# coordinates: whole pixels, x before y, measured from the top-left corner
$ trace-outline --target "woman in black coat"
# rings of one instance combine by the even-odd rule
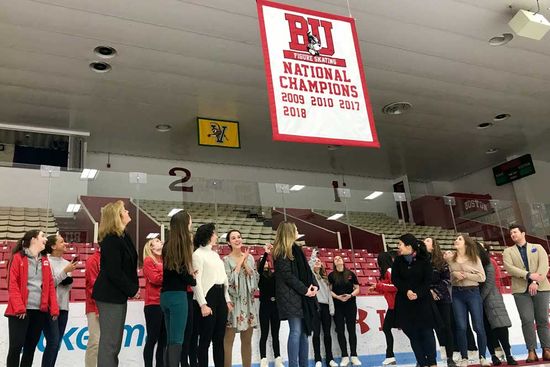
[[[273,253],[275,269],[275,286],[278,311],[280,320],[288,320],[290,332],[287,346],[288,354],[288,367],[308,367],[308,353],[309,349],[308,338],[312,331],[313,325],[313,316],[318,307],[316,296],[318,285],[309,266],[305,255],[300,247],[294,243],[298,236],[298,232],[294,223],[282,222],[278,227],[274,245]]]
[[[99,229],[99,240],[101,251],[100,270],[91,296],[95,299],[99,312],[100,333],[98,356],[98,366],[105,367],[118,367],[118,356],[121,346],[126,315],[128,298],[139,298],[139,286],[137,272],[138,255],[132,240],[124,230],[131,219],[121,200],[102,207]]]
[[[392,267],[392,281],[397,289],[395,308],[396,326],[402,329],[410,340],[418,365],[422,367],[431,366],[436,366],[436,346],[433,331],[436,324],[433,313],[432,296],[430,290],[430,286],[432,278],[432,265],[424,244],[411,234],[404,234],[399,239],[399,247],[400,255],[396,259]]]

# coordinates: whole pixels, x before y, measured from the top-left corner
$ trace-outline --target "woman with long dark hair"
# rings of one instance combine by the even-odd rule
[[[167,338],[165,360],[165,367],[179,367],[181,358],[182,348],[188,315],[188,302],[187,289],[188,285],[195,286],[196,282],[194,277],[192,236],[190,232],[191,224],[191,217],[188,212],[182,210],[171,217],[169,234],[168,239],[162,249],[163,269],[162,287],[160,297],[160,305],[163,311],[166,328]]]
[[[6,367],[30,367],[33,361],[34,353],[42,331],[50,315],[53,320],[57,319],[59,312],[54,282],[49,261],[46,256],[41,255],[47,240],[43,232],[39,230],[30,230],[19,240],[13,250],[9,265],[8,282],[8,290],[9,296],[5,314],[8,319],[8,326],[9,344]]]
[[[470,315],[472,320],[472,326],[477,336],[477,340],[479,348],[480,365],[489,367],[490,363],[485,357],[487,343],[485,331],[483,323],[483,302],[480,294],[479,285],[487,279],[479,255],[479,251],[475,242],[469,237],[465,235],[459,235],[454,242],[456,253],[447,259],[451,273],[453,309],[457,333],[457,343],[459,347],[462,358],[460,362],[460,367],[468,366],[467,339],[466,333],[467,327],[468,315]]]
[[[295,224],[290,222],[281,222],[278,227],[274,243],[273,256],[275,265],[276,287],[276,296],[279,316],[281,320],[288,320],[290,330],[287,344],[288,358],[288,367],[307,367],[309,350],[308,337],[313,330],[313,315],[317,308],[316,295],[318,287],[302,249],[295,242],[298,237],[298,232]]]
[[[432,267],[429,256],[424,243],[408,232],[399,238],[398,247],[400,255],[396,259],[392,267],[392,280],[397,289],[395,304],[396,326],[402,329],[409,339],[419,367],[436,366],[436,348],[433,330],[436,325],[436,320],[432,306],[433,302],[430,288],[432,277]]]
[[[155,358],[157,367],[164,366],[164,350],[166,346],[166,329],[162,310],[160,304],[160,296],[163,279],[163,263],[162,254],[163,244],[160,238],[153,238],[146,242],[143,249],[143,273],[145,280],[144,313],[146,325],[147,335],[143,353],[144,363],[145,367],[153,367],[153,362],[154,348],[157,347]]]
[[[391,269],[396,254],[388,252],[382,252],[377,256],[377,261],[380,271],[380,280],[370,288],[383,294],[388,306],[384,319],[382,329],[386,339],[386,350],[385,359],[382,363],[383,366],[391,365],[395,365],[396,361],[393,349],[394,344],[394,340],[392,332],[392,328],[395,328],[395,296],[398,289],[392,284]]]
[[[357,355],[357,347],[356,324],[357,310],[356,297],[360,294],[359,282],[354,272],[345,267],[343,258],[340,256],[335,256],[333,260],[334,270],[330,274],[328,278],[331,289],[331,296],[333,297],[335,309],[334,314],[334,321],[342,358],[340,364],[341,367],[345,367],[349,365],[351,359],[352,366],[360,366],[361,362]],[[349,338],[350,353],[348,355],[347,343],[345,333],[345,329],[347,329]]]
[[[318,312],[314,313],[313,326],[313,339],[312,337],[315,361],[315,367],[322,367],[321,347],[320,338],[322,327],[326,361],[326,365],[330,367],[337,367],[338,365],[334,360],[332,351],[331,328],[331,319],[335,312],[334,307],[334,302],[331,293],[328,278],[324,263],[317,257],[312,257],[310,263],[317,283],[319,287],[316,297],[319,304]]]
[[[70,274],[76,269],[77,259],[70,262],[62,257],[66,249],[66,245],[62,236],[56,234],[48,236],[43,254],[48,256],[56,290],[57,300],[60,310],[59,315],[56,319],[49,317],[43,331],[46,341],[46,345],[42,359],[42,367],[51,367],[55,366],[59,349],[66,327],[68,319],[70,291],[72,287],[73,279]]]
[[[260,354],[260,367],[268,367],[269,363],[267,358],[266,347],[270,329],[271,329],[272,346],[275,360],[275,367],[284,367],[280,351],[279,336],[280,322],[275,294],[275,277],[271,263],[269,260],[273,248],[273,244],[266,244],[264,253],[258,262],[259,284],[258,282],[260,304],[259,308],[260,330],[260,340],[259,344]]]
[[[131,220],[128,210],[124,207],[124,203],[120,200],[102,207],[99,228],[99,241],[101,249],[100,271],[94,286],[92,295],[96,302],[99,312],[100,334],[98,356],[98,366],[105,367],[116,367],[119,363],[118,357],[121,347],[124,328],[127,311],[127,303],[129,298],[140,298],[137,270],[138,255],[134,244],[126,230],[126,226]]]
[[[496,264],[492,262],[490,256],[481,243],[477,242],[479,254],[486,276],[486,281],[480,284],[480,292],[484,308],[484,326],[487,338],[487,347],[491,355],[493,365],[497,366],[501,364],[501,360],[497,357],[495,349],[501,345],[506,357],[506,361],[508,365],[518,365],[511,353],[508,328],[511,327],[511,322],[506,309],[502,295],[500,293],[496,283],[496,274],[495,270]]]
[[[211,342],[213,345],[213,355],[215,367],[224,367],[224,336],[228,313],[234,309],[228,291],[228,280],[224,265],[218,254],[211,247],[217,244],[218,236],[213,223],[202,225],[198,228],[194,238],[194,244],[198,247],[193,254],[193,268],[196,272],[195,297],[200,307],[201,315],[199,322],[199,334],[198,363],[199,367],[208,367],[208,353]]]
[[[432,237],[428,237],[423,240],[427,250],[431,256],[431,262],[433,270],[430,291],[441,318],[441,324],[436,327],[436,334],[442,347],[442,357],[444,354],[448,367],[453,367],[457,364],[453,361],[454,343],[452,324],[452,301],[450,291],[450,274],[449,267],[443,256],[441,249],[436,239]]]
[[[238,332],[240,336],[242,363],[242,367],[250,367],[252,363],[252,337],[254,328],[258,326],[258,317],[256,309],[256,301],[254,295],[258,287],[258,274],[255,267],[253,256],[249,254],[249,248],[243,250],[243,242],[240,231],[234,229],[227,231],[226,240],[232,252],[223,259],[228,280],[229,287],[228,290],[233,306],[233,311],[229,313],[224,340],[224,361],[225,367],[231,367],[232,363],[232,355],[234,338]]]

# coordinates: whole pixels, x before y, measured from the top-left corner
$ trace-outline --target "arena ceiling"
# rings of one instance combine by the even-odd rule
[[[320,171],[380,177],[393,177],[406,173],[414,180],[439,180],[450,179],[499,163],[511,155],[525,151],[533,153],[536,159],[550,160],[550,34],[540,41],[516,37],[504,47],[490,46],[487,40],[510,30],[507,23],[519,8],[536,10],[536,0],[349,0],[352,15],[356,19],[363,58],[381,149],[347,148],[328,150],[327,146],[277,142],[272,141],[266,86],[255,0],[36,0],[14,0],[0,2],[0,122],[89,130],[88,150],[175,159]],[[240,121],[242,149],[234,150],[197,146],[196,116]],[[290,4],[348,16],[346,0],[285,0]],[[99,44],[114,47],[119,55],[109,61],[113,70],[104,74],[93,73],[87,65],[99,59],[92,52]],[[380,111],[385,104],[396,101],[409,101],[415,108],[401,116],[384,115]],[[476,127],[503,112],[512,116],[483,131]],[[541,12],[550,19],[550,0],[540,0]],[[154,129],[157,124],[171,124],[172,132],[160,133]],[[489,148],[499,148],[496,154],[485,154]]]

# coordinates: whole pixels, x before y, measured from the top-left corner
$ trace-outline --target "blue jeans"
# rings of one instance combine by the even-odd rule
[[[457,334],[457,342],[462,358],[468,358],[467,347],[467,336],[466,336],[468,320],[468,313],[472,318],[472,327],[476,333],[480,357],[485,357],[487,343],[483,319],[483,304],[478,287],[467,288],[453,287],[452,290],[453,309]]]
[[[46,346],[43,354],[41,366],[44,367],[53,367],[55,364],[64,334],[68,320],[68,311],[61,309],[58,318],[54,321],[50,315],[44,326],[43,332],[46,340]]]
[[[308,355],[309,347],[307,335],[303,331],[302,318],[289,318],[288,321],[290,330],[287,347],[288,355],[288,367],[308,367]]]

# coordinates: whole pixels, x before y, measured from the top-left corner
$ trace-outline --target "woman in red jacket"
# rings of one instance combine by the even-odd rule
[[[86,290],[86,302],[85,311],[88,324],[88,340],[85,355],[85,367],[97,367],[98,351],[100,334],[99,321],[99,312],[95,301],[92,297],[93,288],[100,270],[100,250],[98,249],[86,262],[85,274]]]
[[[391,278],[391,268],[395,257],[394,253],[387,252],[379,253],[377,260],[380,271],[380,281],[371,287],[380,293],[382,293],[388,305],[383,324],[382,329],[385,335],[387,348],[386,349],[386,357],[382,364],[383,366],[390,365],[395,365],[396,361],[393,349],[394,341],[391,329],[395,327],[395,312],[394,314],[395,298],[397,289],[393,284]]]
[[[9,333],[9,348],[6,367],[32,366],[34,353],[44,326],[48,318],[48,312],[55,321],[59,314],[59,310],[57,302],[56,291],[48,258],[39,254],[44,250],[47,238],[41,230],[27,231],[14,248],[9,268],[8,285],[9,297],[5,315],[8,319]],[[23,349],[23,354],[20,362],[20,356]]]
[[[162,253],[163,243],[159,238],[155,238],[148,241],[145,245],[143,251],[143,272],[145,279],[145,296],[144,311],[146,323],[147,335],[143,353],[144,363],[145,367],[153,367],[153,354],[155,345],[157,345],[156,356],[156,367],[163,367],[163,355],[166,344],[166,330],[162,310],[160,306],[160,293],[163,277],[163,266]]]

